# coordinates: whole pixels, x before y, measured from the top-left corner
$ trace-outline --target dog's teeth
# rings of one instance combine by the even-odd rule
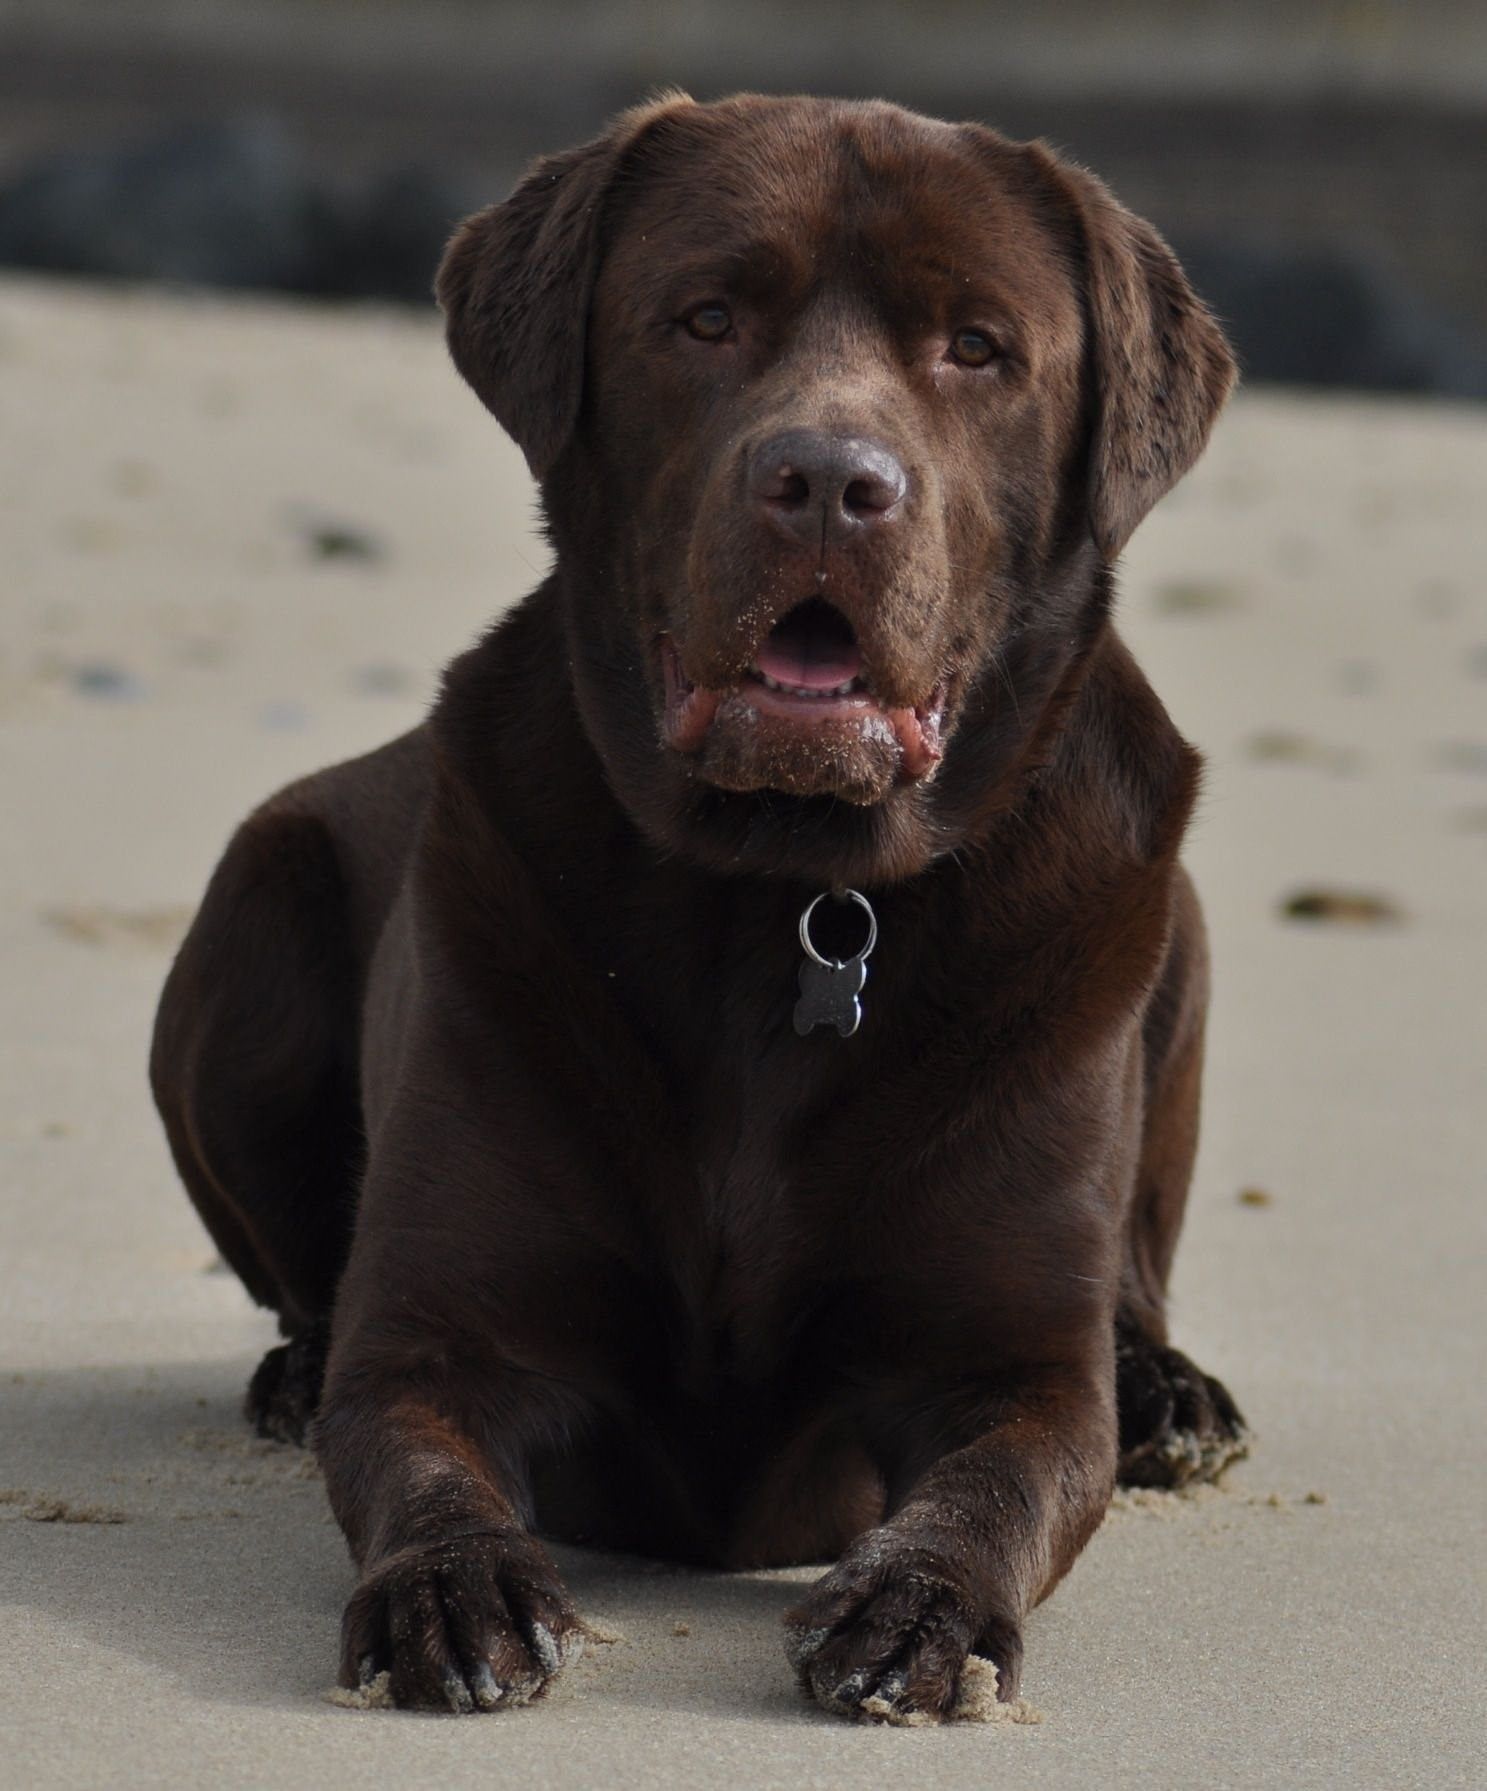
[[[765,688],[778,693],[804,699],[819,700],[855,694],[861,687],[860,679],[854,678],[825,689],[787,684],[755,668],[753,674]]]

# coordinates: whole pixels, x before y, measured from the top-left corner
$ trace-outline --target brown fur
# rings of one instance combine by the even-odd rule
[[[1224,342],[1157,235],[1049,150],[877,105],[746,97],[702,107],[676,95],[625,116],[598,142],[539,163],[511,198],[461,227],[439,277],[455,364],[529,455],[557,553],[553,577],[451,667],[429,723],[396,743],[281,792],[245,823],[219,868],[162,998],[151,1076],[182,1178],[226,1257],[290,1337],[258,1373],[249,1404],[262,1429],[294,1435],[322,1398],[314,1440],[363,1581],[345,1617],[344,1680],[388,1668],[397,1700],[466,1709],[526,1700],[558,1669],[581,1626],[535,1531],[731,1567],[837,1558],[789,1622],[802,1681],[833,1710],[944,1714],[973,1645],[1018,1689],[1022,1617],[1062,1577],[1101,1518],[1118,1466],[1149,1483],[1216,1471],[1243,1443],[1233,1403],[1166,1343],[1163,1299],[1194,1152],[1206,972],[1200,914],[1177,857],[1199,767],[1110,626],[1111,562],[1140,518],[1196,458],[1233,375]],[[830,602],[859,645],[883,714],[935,713],[940,755],[925,769],[885,726],[772,720],[740,697],[761,640],[807,600]],[[903,470],[903,500],[796,539],[748,482],[781,429],[833,443],[866,438]],[[797,916],[812,894],[851,883],[871,893],[882,930],[857,1036],[793,1033]],[[705,733],[668,736],[667,641],[687,688],[723,694]],[[947,359],[945,342],[973,325],[997,339],[990,367]],[[677,320],[726,298],[729,337],[700,341]]]

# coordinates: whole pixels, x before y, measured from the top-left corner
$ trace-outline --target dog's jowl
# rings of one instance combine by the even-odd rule
[[[437,280],[455,365],[528,456],[556,550],[553,575],[453,664],[422,728],[272,796],[233,837],[164,990],[151,1076],[182,1178],[224,1256],[284,1330],[248,1393],[261,1432],[312,1440],[361,1577],[343,1622],[342,1680],[386,1674],[397,1702],[470,1711],[526,1703],[560,1672],[584,1634],[542,1535],[722,1566],[830,1562],[785,1631],[801,1682],[829,1710],[903,1721],[953,1710],[970,1651],[993,1661],[1004,1699],[1019,1690],[1023,1617],[1068,1571],[1120,1479],[1155,1486],[1216,1474],[1245,1444],[1229,1395],[1168,1344],[1163,1302],[1194,1155],[1207,976],[1200,911],[1178,858],[1199,766],[1112,628],[1113,564],[1134,527],[1196,459],[1233,380],[1226,343],[1157,233],[1047,148],[873,104],[745,97],[704,106],[675,95],[625,115],[599,140],[539,162],[511,196],[459,228]]]

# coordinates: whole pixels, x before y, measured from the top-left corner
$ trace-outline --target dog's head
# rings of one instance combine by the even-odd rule
[[[524,450],[540,485],[557,558],[575,700],[616,792],[652,839],[721,867],[871,883],[910,874],[959,844],[1048,726],[1072,671],[1104,625],[1111,563],[1140,519],[1196,459],[1234,378],[1228,347],[1162,240],[1093,179],[1038,144],[1015,144],[978,125],[947,126],[885,104],[745,97],[702,106],[676,95],[625,115],[598,141],[537,163],[509,200],[465,222],[449,248],[437,282],[456,366]]]

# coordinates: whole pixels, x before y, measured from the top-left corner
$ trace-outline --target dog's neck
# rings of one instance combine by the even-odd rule
[[[1116,772],[1105,762],[1086,763],[1069,720],[1083,708],[1095,714],[1102,736],[1120,736],[1119,773],[1142,786],[1135,810],[1152,818],[1148,833],[1166,833],[1155,820],[1172,808],[1184,821],[1191,798],[1187,750],[1108,622],[1112,582],[1105,568],[1084,569],[1084,603],[1063,609],[1072,619],[1056,629],[1014,629],[997,666],[964,710],[936,778],[873,809],[774,795],[741,796],[703,785],[660,741],[638,647],[621,637],[586,649],[565,622],[579,599],[550,578],[451,668],[431,725],[443,758],[493,814],[498,809],[524,855],[552,860],[566,848],[553,831],[559,815],[579,813],[637,875],[649,863],[774,884],[789,915],[813,892],[848,885],[880,892],[941,865],[979,861],[1012,889],[1018,863],[1034,846],[1029,823],[1034,814],[1062,816],[1082,843],[1068,873],[1076,883],[1098,874],[1101,861],[1143,850],[1136,840],[1104,836],[1105,784]]]
[[[762,875],[816,887],[885,887],[966,849],[989,849],[1004,817],[1016,811],[1030,782],[1057,754],[1062,728],[1107,640],[1112,581],[1092,548],[1072,552],[1029,593],[1013,589],[1004,601],[1015,622],[963,701],[942,762],[928,780],[900,786],[884,802],[863,807],[831,798],[723,791],[705,782],[686,760],[662,744],[643,650],[617,609],[614,592],[589,590],[555,577],[528,601],[543,642],[534,657],[560,661],[568,671],[571,708],[594,752],[605,783],[655,848],[725,875]]]

